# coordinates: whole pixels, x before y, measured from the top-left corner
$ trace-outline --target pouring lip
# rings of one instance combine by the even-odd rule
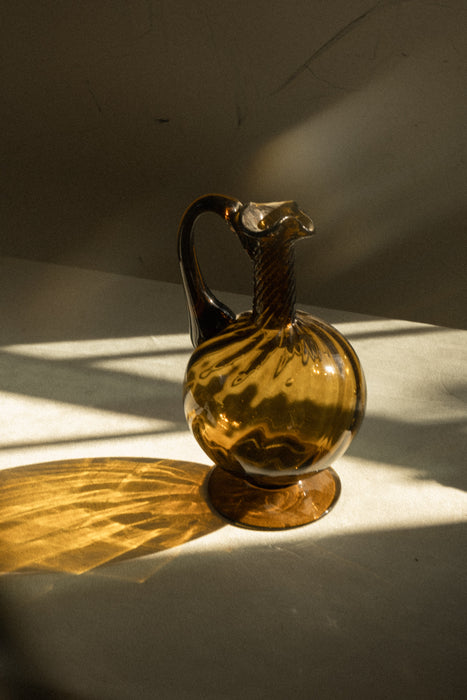
[[[292,200],[278,202],[260,203],[250,202],[242,206],[237,214],[237,224],[244,234],[256,238],[273,235],[281,229],[289,229],[300,236],[311,235],[315,232],[313,223],[309,216],[299,208],[296,202]]]

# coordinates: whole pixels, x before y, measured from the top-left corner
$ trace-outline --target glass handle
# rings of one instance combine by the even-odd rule
[[[178,236],[178,255],[187,302],[189,314],[191,340],[195,348],[202,342],[216,335],[226,327],[235,317],[234,312],[217,299],[206,284],[200,269],[196,253],[194,239],[194,226],[198,218],[206,212],[213,212],[222,217],[235,232],[235,217],[242,203],[233,198],[215,194],[204,196],[196,200],[186,211],[181,221]]]

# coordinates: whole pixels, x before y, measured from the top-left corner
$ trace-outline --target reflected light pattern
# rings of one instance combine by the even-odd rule
[[[79,574],[108,563],[150,554],[176,546],[214,531],[223,525],[223,521],[211,511],[203,494],[204,484],[210,468],[200,464],[165,459],[94,458],[58,461],[0,471],[0,573],[28,570],[57,571]]]

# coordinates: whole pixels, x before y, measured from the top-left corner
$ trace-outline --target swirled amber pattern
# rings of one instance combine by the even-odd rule
[[[348,341],[334,328],[308,314],[298,311],[292,321],[280,328],[259,327],[250,312],[241,315],[219,334],[199,345],[191,357],[186,374],[184,388],[184,406],[188,423],[197,441],[217,466],[260,487],[282,487],[296,482],[303,475],[327,468],[333,460],[345,451],[362,420],[365,406],[365,382],[357,356]]]

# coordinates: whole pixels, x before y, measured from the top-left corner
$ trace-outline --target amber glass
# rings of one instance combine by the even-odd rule
[[[235,200],[212,196],[195,202],[196,217],[206,208],[222,213],[240,239],[253,261],[255,286],[252,311],[237,316],[215,299],[204,283],[196,260],[191,233],[193,225],[189,210],[185,216],[186,228],[181,227],[180,238],[190,242],[181,251],[181,261],[191,314],[192,339],[196,347],[188,365],[184,386],[184,403],[186,418],[195,438],[216,466],[210,481],[209,491],[213,505],[228,518],[246,526],[276,528],[296,526],[316,519],[329,510],[340,493],[339,479],[330,466],[348,447],[362,420],[365,406],[365,383],[359,361],[352,347],[336,329],[311,315],[295,310],[294,245],[297,240],[313,233],[312,221],[292,202],[244,206]]]

